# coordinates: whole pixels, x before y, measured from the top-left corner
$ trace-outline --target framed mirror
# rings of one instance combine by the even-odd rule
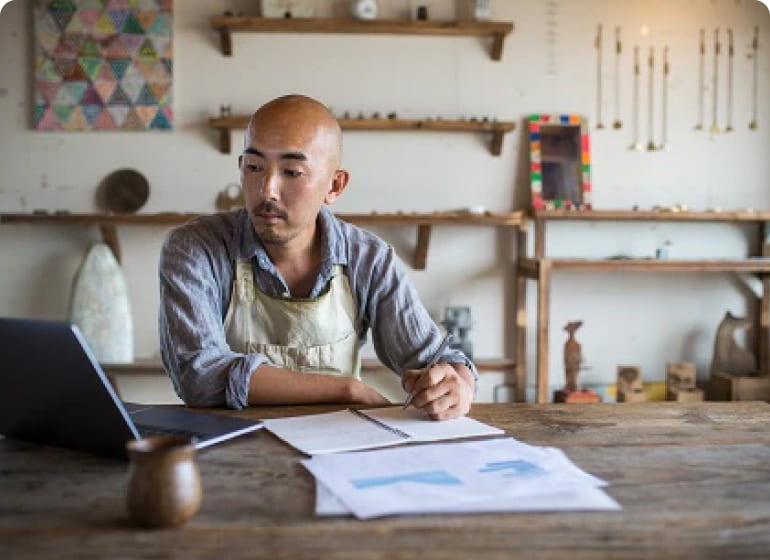
[[[591,209],[590,156],[588,127],[586,121],[578,115],[558,115],[532,114],[529,118],[531,197],[533,210],[562,208],[573,209]]]

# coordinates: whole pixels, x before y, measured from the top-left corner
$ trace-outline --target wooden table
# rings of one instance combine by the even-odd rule
[[[471,416],[505,429],[508,434],[528,443],[561,447],[580,467],[610,481],[609,493],[624,507],[622,512],[590,512],[412,516],[360,521],[350,518],[315,518],[313,478],[298,464],[302,456],[263,430],[199,453],[205,501],[199,514],[180,530],[146,531],[129,526],[123,505],[127,464],[73,452],[0,439],[0,559],[79,558],[186,558],[359,559],[392,558],[439,559],[566,558],[572,560],[606,558],[676,558],[725,559],[770,557],[770,404],[754,402],[714,403],[706,402],[579,405],[478,404]],[[333,407],[261,407],[230,414],[263,418],[329,410]]]

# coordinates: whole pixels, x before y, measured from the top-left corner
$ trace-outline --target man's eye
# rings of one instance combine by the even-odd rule
[[[300,177],[303,173],[300,171],[289,169],[285,169],[284,172],[287,176],[294,178]]]
[[[262,170],[263,169],[261,165],[253,164],[246,164],[245,166],[246,170],[250,171],[251,172],[257,172]]]

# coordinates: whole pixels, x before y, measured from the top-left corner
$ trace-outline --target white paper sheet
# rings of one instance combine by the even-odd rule
[[[265,427],[278,437],[302,452],[310,455],[379,447],[400,444],[408,440],[363,419],[346,409],[341,411],[303,416],[263,420]]]
[[[504,434],[504,430],[489,425],[468,417],[464,417],[441,421],[432,421],[424,411],[411,407],[405,410],[400,406],[380,408],[361,410],[360,412],[393,428],[408,434],[413,441],[426,442],[457,438],[498,435]]]
[[[404,410],[399,406],[359,411],[371,419],[367,419],[350,410],[285,418],[263,420],[265,427],[277,436],[304,453],[312,455],[390,446],[417,441],[432,441],[446,439],[504,434],[503,430],[466,417],[441,422],[430,420],[424,412],[412,408]]]
[[[515,511],[551,509],[619,509],[618,504],[597,489],[605,482],[579,469],[558,449],[529,446],[510,438],[474,442],[422,445],[372,451],[317,456],[302,463],[344,506],[360,518],[409,513],[490,511]],[[335,508],[323,501],[321,510],[335,512]]]
[[[441,513],[483,513],[506,512],[580,511],[609,511],[622,509],[618,503],[597,487],[581,486],[572,490],[555,493],[499,499],[494,501],[476,502],[470,502],[456,505],[446,509],[433,509],[427,508],[423,511],[409,511],[414,514]],[[352,512],[322,483],[317,481],[316,488],[316,515],[325,517],[334,516],[351,516]]]

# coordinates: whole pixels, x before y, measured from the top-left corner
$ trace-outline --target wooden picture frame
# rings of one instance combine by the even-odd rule
[[[528,121],[530,145],[530,177],[532,208],[536,210],[545,210],[561,208],[572,209],[591,209],[591,188],[590,173],[591,169],[590,142],[587,122],[582,116],[571,114],[531,114]]]

